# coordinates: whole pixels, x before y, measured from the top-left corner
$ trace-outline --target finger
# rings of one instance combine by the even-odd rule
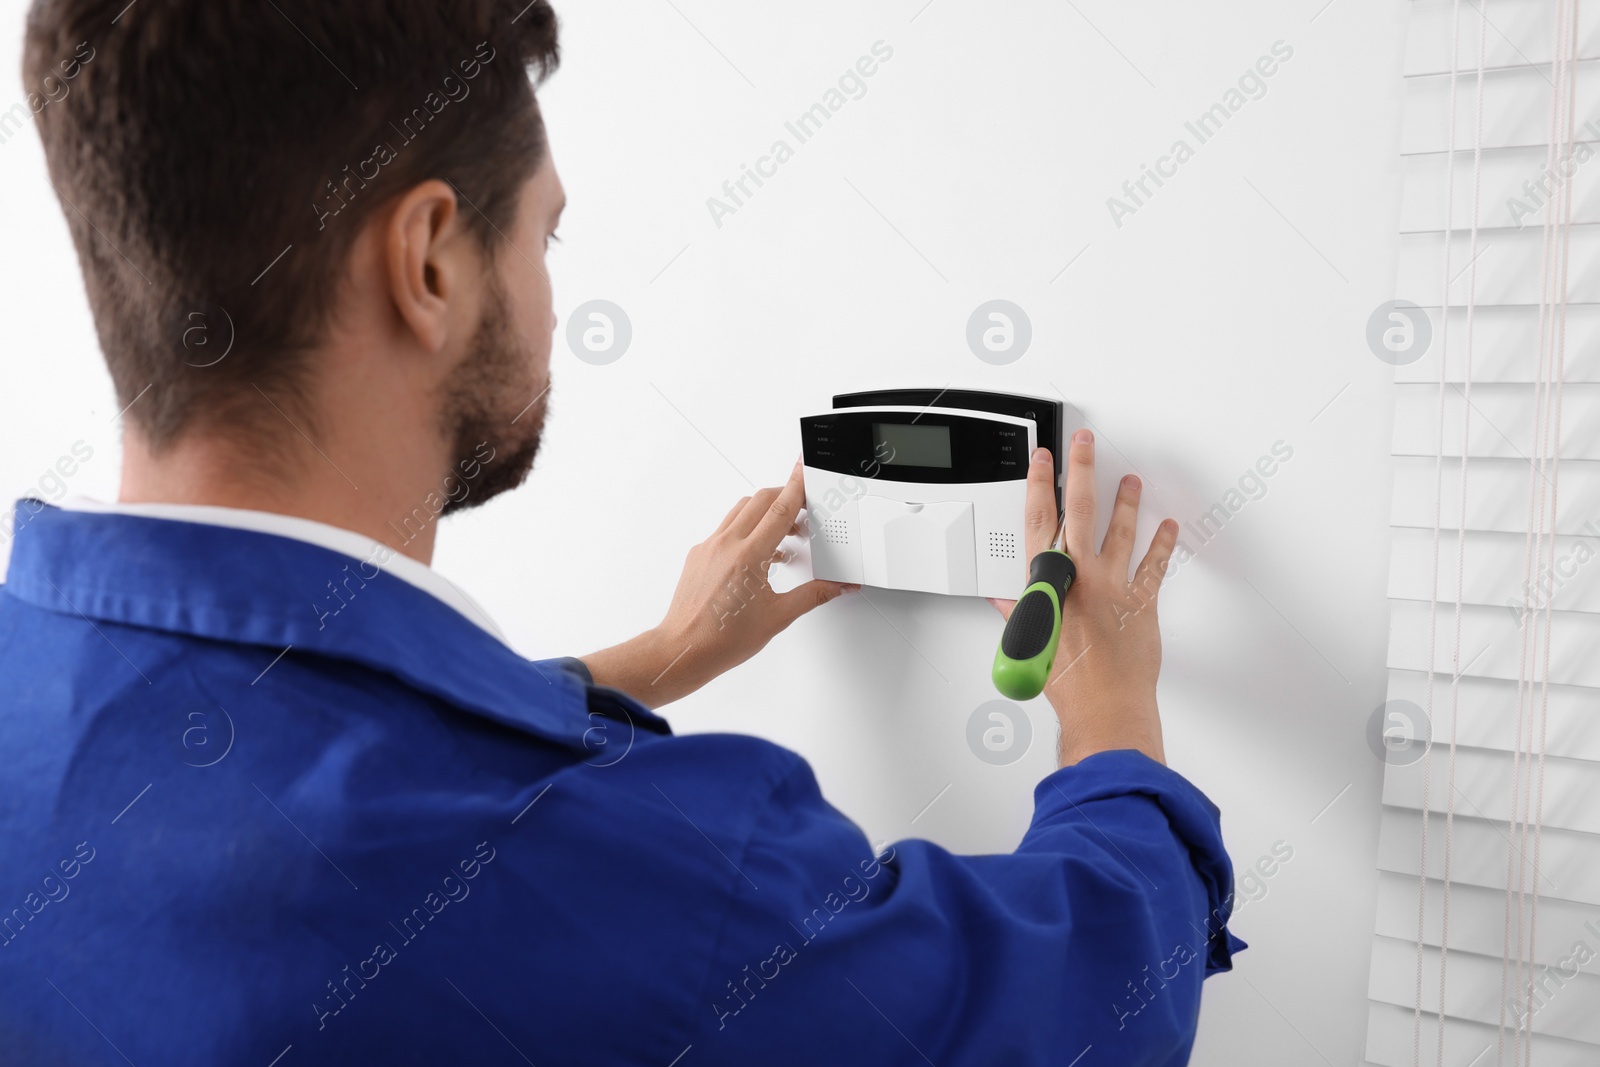
[[[859,590],[859,585],[827,580],[815,579],[775,597],[775,601],[779,608],[780,618],[784,619],[784,626],[810,611],[838,597],[848,591]]]
[[[759,519],[752,536],[756,544],[763,549],[776,546],[790,531],[797,521],[799,512],[805,503],[805,491],[802,468],[797,463],[788,481],[770,502],[765,513]]]
[[[743,510],[751,498],[747,496],[741,498],[726,515],[713,533],[721,533],[728,529]]]
[[[1003,620],[1008,620],[1015,606],[1016,601],[990,597],[985,598],[1001,615]]]
[[[1141,489],[1141,483],[1137,476],[1131,474],[1124,477],[1119,485],[1105,538],[1101,548],[1101,554],[1111,565],[1113,574],[1126,580],[1133,547]]]
[[[1096,492],[1094,474],[1094,458],[1093,435],[1088,429],[1080,429],[1074,433],[1068,454],[1064,515],[1067,553],[1077,559],[1087,560],[1095,557],[1092,542],[1096,516]]]
[[[766,513],[772,502],[782,490],[776,487],[767,487],[758,490],[753,494],[728,529],[730,535],[741,538],[748,537]]]
[[[1163,520],[1158,527],[1149,549],[1136,570],[1133,581],[1136,595],[1146,602],[1153,602],[1169,566],[1169,562],[1177,540],[1178,526],[1175,520],[1168,518]]]
[[[1027,473],[1024,525],[1025,523],[1025,563],[1049,547],[1057,525],[1058,513],[1054,489],[1055,469],[1048,448],[1036,448]]]

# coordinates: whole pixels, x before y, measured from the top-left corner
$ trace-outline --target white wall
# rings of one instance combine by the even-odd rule
[[[1368,716],[1384,700],[1392,372],[1365,348],[1366,317],[1393,293],[1403,5],[1357,0],[962,5],[954,0],[753,5],[724,0],[565,2],[564,67],[541,95],[570,204],[552,260],[560,316],[595,297],[621,304],[634,324],[632,348],[606,367],[578,361],[559,337],[546,448],[526,489],[452,522],[436,564],[478,599],[529,655],[584,653],[654,624],[665,607],[684,554],[751,485],[779,484],[798,453],[797,417],[825,408],[833,391],[900,385],[965,386],[1065,395],[1098,429],[1105,491],[1129,468],[1147,480],[1145,538],[1162,515],[1195,521],[1280,439],[1294,454],[1211,542],[1171,578],[1161,605],[1166,654],[1161,693],[1170,762],[1217,801],[1240,873],[1282,841],[1294,852],[1234,924],[1253,947],[1207,989],[1195,1064],[1359,1063],[1363,1037],[1381,765],[1364,740]],[[791,746],[813,760],[828,796],[876,837],[926,836],[961,851],[1009,850],[1027,824],[1033,783],[1052,768],[1054,720],[1042,700],[1029,705],[1032,749],[1006,768],[978,761],[964,740],[971,711],[995,696],[987,676],[1001,621],[985,603],[870,590],[805,618],[753,661],[669,711],[678,731],[747,730]],[[0,146],[6,201],[0,258],[6,386],[0,393],[0,492],[19,496],[80,437],[96,451],[71,488],[109,498],[115,494],[115,405],[101,367],[72,250],[31,131]],[[880,39],[894,54],[830,122],[719,228],[705,203],[778,137]],[[995,296],[1021,304],[1033,322],[1032,349],[1008,367],[980,363],[964,342],[968,314]],[[1294,54],[1207,144],[1184,129],[1280,39]],[[1196,152],[1144,206],[1115,226],[1105,201],[1183,137]],[[24,3],[2,0],[0,111],[22,95],[16,68]]]

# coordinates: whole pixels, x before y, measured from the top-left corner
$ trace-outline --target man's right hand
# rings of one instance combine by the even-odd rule
[[[1102,750],[1136,749],[1164,764],[1161,727],[1156,702],[1156,684],[1160,663],[1160,637],[1156,612],[1157,594],[1176,541],[1178,526],[1171,518],[1163,520],[1130,582],[1128,577],[1141,487],[1138,477],[1126,475],[1119,486],[1107,534],[1098,552],[1092,544],[1097,512],[1093,437],[1089,430],[1078,430],[1069,448],[1065,494],[1065,547],[1076,566],[1076,577],[1064,600],[1061,637],[1045,693],[1060,719],[1059,765],[1066,766]],[[1028,560],[1048,548],[1057,523],[1052,466],[1048,449],[1036,450],[1028,475],[1026,530]],[[1014,601],[991,601],[1007,618]]]

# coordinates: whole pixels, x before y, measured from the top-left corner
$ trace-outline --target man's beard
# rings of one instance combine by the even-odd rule
[[[450,475],[465,485],[465,493],[448,493],[442,516],[469,509],[520,485],[531,471],[541,440],[549,389],[548,379],[542,386],[535,381],[532,357],[513,330],[504,291],[492,274],[486,290],[486,305],[465,358],[443,385],[444,401],[442,416],[446,435],[452,442]]]

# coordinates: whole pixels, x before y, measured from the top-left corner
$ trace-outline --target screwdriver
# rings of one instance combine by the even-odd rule
[[[1076,575],[1076,565],[1064,549],[1064,512],[1060,518],[1049,547],[1034,556],[1029,568],[1029,583],[1015,605],[1005,625],[992,669],[992,678],[997,689],[1003,696],[1015,700],[1027,700],[1039,695],[1047,682],[1060,636],[1063,600]]]

